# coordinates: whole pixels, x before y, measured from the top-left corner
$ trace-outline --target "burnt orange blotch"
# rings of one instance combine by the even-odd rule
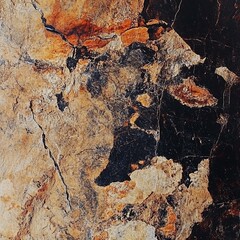
[[[184,80],[182,84],[176,85],[172,85],[168,88],[169,92],[174,98],[178,100],[184,105],[191,107],[198,107],[213,106],[217,104],[217,99],[205,88],[197,86],[194,81],[190,78]]]
[[[154,33],[152,38],[155,40],[160,38],[165,31],[165,29],[164,28],[160,26],[158,29],[157,27],[157,29]]]
[[[89,50],[93,50],[99,48],[101,48],[105,46],[112,40],[109,39],[105,40],[103,39],[98,38],[94,39],[90,39],[83,42],[83,46],[86,46]]]
[[[139,168],[138,164],[131,164],[131,170],[133,171],[139,169]]]
[[[53,57],[65,56],[70,53],[72,48],[71,45],[66,42],[62,40],[61,36],[58,35],[45,30],[45,35],[47,39],[47,41],[45,45],[42,48],[39,54],[38,52],[37,55],[39,59],[41,58],[46,60],[51,59],[55,58]]]
[[[123,43],[125,46],[129,46],[131,43],[136,42],[146,43],[146,42],[149,38],[148,29],[145,27],[139,27],[137,28],[133,28],[126,31],[121,35],[121,39]]]
[[[22,138],[21,139],[21,143],[22,145],[26,145],[28,143],[29,139],[29,135],[27,134],[23,134]]]
[[[87,91],[86,87],[82,86],[80,86],[79,91],[80,93],[87,92]]]
[[[110,194],[111,196],[113,193],[116,194],[117,198],[121,198],[126,197],[130,190],[131,190],[135,187],[135,183],[134,183],[130,181],[124,181],[124,182],[120,184],[122,185],[117,187],[115,186],[111,186],[111,185],[106,187],[106,192]]]
[[[46,16],[47,20],[47,24],[54,26],[55,29],[65,35],[68,41],[74,45],[78,45],[79,43],[83,43],[84,41],[89,40],[93,37],[98,35],[102,33],[110,33],[114,32],[120,34],[128,29],[132,26],[132,20],[127,19],[120,23],[116,24],[111,24],[107,27],[102,27],[92,23],[92,21],[88,17],[83,15],[79,19],[78,11],[67,11],[62,8],[60,0],[56,0],[53,9],[52,13],[48,16]],[[108,42],[104,41],[97,41],[93,44],[93,48],[101,47]],[[60,37],[55,34],[51,33],[55,37]]]
[[[98,235],[97,235],[92,239],[97,240],[107,240],[108,238],[108,234],[105,230],[104,232],[102,232]]]
[[[176,226],[175,226],[177,218],[175,213],[174,212],[172,207],[167,207],[167,209],[166,209],[168,213],[167,218],[167,222],[165,226],[161,228],[160,229],[163,234],[167,237],[174,235],[175,235],[176,231]]]
[[[158,25],[161,23],[158,19],[153,19],[149,20],[146,24],[146,26],[150,27],[151,31],[150,38],[151,40],[155,40],[159,39],[166,30],[164,27]]]

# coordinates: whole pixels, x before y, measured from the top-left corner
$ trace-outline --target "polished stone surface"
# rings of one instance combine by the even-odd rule
[[[1,144],[0,153],[0,239],[81,239],[141,240],[160,239],[239,239],[239,197],[240,127],[240,4],[238,0],[159,0],[118,1],[114,0],[95,1],[77,0],[72,1],[48,0],[0,0],[0,73],[0,114],[1,118],[0,135]]]

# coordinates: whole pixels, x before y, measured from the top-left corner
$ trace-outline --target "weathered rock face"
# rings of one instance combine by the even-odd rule
[[[209,178],[210,166],[218,152],[218,148],[229,123],[231,128],[235,128],[238,109],[234,109],[230,112],[226,111],[232,102],[226,100],[226,95],[229,88],[238,86],[239,80],[238,74],[231,71],[224,65],[213,70],[220,84],[228,84],[223,94],[212,90],[193,69],[204,68],[208,59],[194,52],[173,28],[174,24],[164,22],[162,16],[153,10],[154,1],[101,1],[69,0],[39,1],[0,0],[1,23],[0,28],[0,111],[1,119],[0,134],[1,138],[0,171],[0,239],[112,239],[187,239],[191,234],[193,226],[203,220],[203,213],[214,201],[209,191]],[[181,5],[176,5],[175,20]]]

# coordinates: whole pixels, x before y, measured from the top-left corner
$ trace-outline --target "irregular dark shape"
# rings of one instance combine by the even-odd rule
[[[173,207],[175,206],[175,201],[173,197],[173,195],[168,195],[166,198],[168,204]]]
[[[154,61],[155,52],[151,49],[145,46],[145,44],[136,42],[133,42],[126,50],[126,51],[125,55],[121,58],[120,63],[122,63],[124,65],[130,65],[130,66],[138,68],[148,63],[150,63]]]
[[[151,92],[151,88],[140,82],[136,86],[135,90],[130,89],[128,94],[133,102],[138,108],[139,116],[135,122],[136,125],[142,129],[160,131],[160,140],[158,143],[157,155],[164,156],[177,162],[180,162],[183,166],[183,178],[182,182],[188,186],[190,184],[189,173],[196,171],[199,163],[202,159],[209,157],[221,130],[221,125],[217,121],[221,113],[223,112],[219,106],[198,108],[191,108],[184,106],[178,101],[176,100],[166,92],[160,94],[160,90],[155,89],[155,93],[151,93],[153,96],[159,93],[159,96],[152,98],[154,103],[148,108],[142,106],[136,102],[137,95],[147,91]],[[221,93],[222,89],[218,88]]]
[[[68,68],[71,73],[74,69],[75,69],[77,64],[80,58],[81,59],[88,58],[90,57],[90,53],[88,51],[87,47],[83,46],[79,47],[73,47],[73,50],[72,57],[68,57],[66,61],[67,68]]]
[[[236,212],[231,205],[235,204],[235,199],[239,199],[240,151],[240,134],[239,130],[240,108],[240,88],[236,86],[230,90],[224,81],[218,76],[214,74],[216,67],[225,66],[238,75],[240,74],[240,43],[239,39],[240,31],[240,26],[239,22],[240,16],[240,5],[238,0],[231,0],[227,1],[221,0],[217,1],[207,0],[182,0],[184,1],[146,0],[142,14],[146,21],[152,18],[160,18],[172,24],[174,19],[173,28],[178,32],[197,54],[207,58],[203,65],[194,66],[188,70],[183,68],[182,77],[195,76],[198,80],[197,84],[205,86],[218,100],[218,105],[213,109],[220,114],[229,114],[227,126],[221,125],[221,133],[218,134],[213,147],[210,162],[209,190],[215,203],[205,211],[203,222],[195,225],[189,239],[239,239],[239,216],[229,213]],[[191,168],[195,161],[189,159],[188,164],[183,168]],[[210,136],[207,136],[206,141],[213,134],[211,128],[206,128],[206,134],[210,129]],[[211,117],[206,119],[205,123],[215,120]]]
[[[157,129],[159,125],[159,120],[157,116],[157,109],[159,106],[159,104],[157,103],[155,104],[151,104],[153,105],[148,108],[140,107],[140,111],[141,113],[140,115],[135,122],[135,124],[139,127],[143,129],[150,130],[157,130]]]
[[[158,155],[162,155],[168,158],[170,158],[181,163],[183,167],[183,181],[188,187],[189,183],[189,173],[196,171],[199,162],[203,159],[208,158],[221,130],[221,126],[217,122],[217,120],[219,115],[218,110],[212,107],[196,108],[191,108],[184,106],[172,97],[166,93],[163,98],[160,113],[160,139],[158,146]]]
[[[49,31],[53,33],[60,34],[61,36],[61,33],[56,30],[55,27],[54,27],[51,25],[49,25],[45,24],[45,28],[48,32]]]
[[[142,79],[139,81],[135,83],[137,84],[133,85],[130,85],[128,89],[127,88],[125,97],[130,97],[130,99],[134,102],[136,102],[136,97],[140,94],[144,93],[146,89],[146,85],[143,83]]]
[[[95,63],[97,63],[101,61],[107,61],[109,59],[110,55],[107,53],[105,53],[101,55],[96,57],[94,60],[95,60]]]
[[[239,14],[239,1],[231,0],[226,1],[222,0],[217,1],[205,0],[201,1],[195,0],[189,1],[183,1],[173,28],[180,34],[192,48],[194,51],[202,56],[208,57],[211,61],[219,66],[226,66],[238,75],[240,74],[240,67],[239,63],[240,59],[240,43],[239,39],[240,31],[240,26],[238,18]]]
[[[150,41],[151,40],[156,40],[160,38],[161,37],[161,33],[165,32],[166,31],[171,29],[169,25],[170,24],[168,24],[164,22],[162,23],[160,22],[159,24],[155,24],[148,26],[148,32]]]
[[[102,91],[102,87],[104,87],[106,85],[107,81],[106,77],[100,74],[101,73],[97,70],[93,70],[93,71],[88,79],[87,84],[87,89],[91,94],[92,97],[97,97],[101,95]]]
[[[62,92],[59,94],[57,94],[55,95],[57,99],[57,104],[60,111],[61,109],[62,113],[67,106],[68,106],[68,102],[67,102],[64,100]]]
[[[68,57],[66,61],[67,68],[68,68],[71,73],[74,69],[75,69],[78,62],[78,59],[72,58],[73,57]]]
[[[227,239],[232,240],[239,239],[240,228],[239,223],[239,216],[240,200],[234,200],[232,201],[223,202],[214,204],[204,211],[203,216],[203,222],[197,224],[193,227],[192,232],[188,240],[197,240],[214,239],[212,240]]]
[[[158,217],[159,223],[157,224],[161,227],[162,227],[167,224],[166,223],[167,213],[169,212],[167,212],[165,204],[163,205],[165,206],[161,206],[158,210]]]
[[[100,175],[95,181],[98,185],[103,186],[109,185],[112,182],[120,181],[129,180],[129,176],[128,175],[131,171],[131,164],[136,163],[140,160],[147,160],[151,159],[154,155],[155,151],[156,142],[152,135],[150,135],[140,130],[136,129],[132,129],[128,127],[123,127],[116,130],[114,136],[115,136],[113,149],[111,151],[109,158],[109,162],[106,168],[102,171]]]
[[[123,218],[129,221],[134,219],[135,217],[136,219],[136,215],[137,215],[134,209],[133,205],[129,204],[127,205],[126,205],[122,211],[122,214]]]
[[[190,182],[189,174],[197,170],[198,165],[201,160],[209,157],[221,130],[221,125],[217,122],[220,115],[223,112],[219,106],[212,107],[192,108],[183,105],[172,97],[167,92],[162,90],[163,88],[162,84],[155,86],[149,83],[147,74],[143,72],[141,77],[135,85],[129,87],[126,92],[126,97],[130,97],[133,104],[138,110],[139,116],[134,123],[140,128],[144,130],[151,130],[160,131],[160,140],[157,145],[157,155],[166,157],[182,164],[183,168],[183,177],[182,182],[188,186]],[[154,102],[148,109],[136,101],[138,95],[146,92],[152,96],[152,101]],[[184,77],[191,73],[193,74],[191,68],[188,73],[185,69],[181,72],[179,77]],[[223,90],[224,89],[218,87],[219,92],[215,92],[219,97]],[[137,111],[133,109],[129,109],[130,116]],[[129,150],[133,155],[135,150],[129,148]],[[123,181],[128,179],[126,174],[126,178],[122,177]],[[204,86],[205,80],[201,80]],[[198,77],[203,77],[200,73]],[[113,147],[117,148],[118,144]],[[113,166],[113,161],[110,165]],[[223,80],[221,80],[222,85]]]
[[[180,0],[145,0],[144,2],[144,6],[143,10],[141,14],[143,18],[147,21],[151,19],[160,19],[165,21],[171,24],[174,19],[174,17],[180,2]]]

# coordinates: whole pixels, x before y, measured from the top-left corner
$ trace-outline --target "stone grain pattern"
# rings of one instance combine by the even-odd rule
[[[232,110],[234,117],[226,110],[231,108],[230,89],[238,86],[239,75],[223,64],[213,69],[212,73],[225,88],[214,91],[195,69],[204,69],[209,60],[208,56],[196,54],[173,28],[182,2],[170,4],[167,15],[163,3],[159,3],[164,14],[155,7],[154,1],[126,1],[107,0],[103,1],[63,0],[0,0],[0,114],[1,118],[0,135],[0,240],[61,239],[97,240],[112,239],[140,239],[144,240],[159,239],[186,239],[191,236],[192,230],[206,233],[198,223],[213,220],[205,219],[203,213],[208,207],[215,214],[213,199],[209,191],[209,173],[219,150],[218,148],[229,122],[235,128],[237,108]],[[230,208],[224,208],[222,214],[228,213],[234,221],[238,215],[237,200],[229,202]],[[169,20],[173,11],[174,21]]]

